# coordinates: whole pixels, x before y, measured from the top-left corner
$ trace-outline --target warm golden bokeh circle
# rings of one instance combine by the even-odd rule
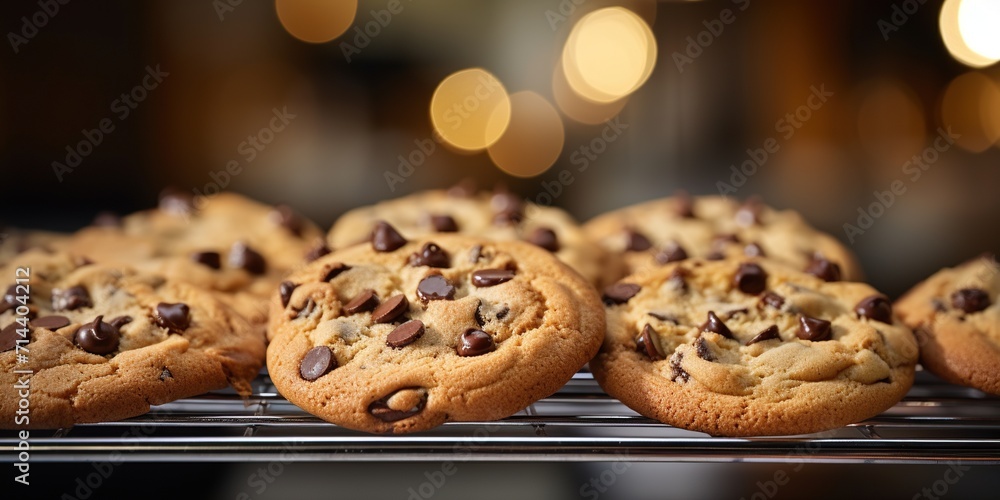
[[[565,139],[562,122],[555,108],[541,96],[534,92],[524,91],[511,94],[511,113],[509,126],[501,138],[488,148],[488,153],[494,164],[509,174],[518,177],[532,177],[541,174],[554,164],[561,153]]]
[[[351,26],[354,21],[358,5],[357,0],[275,0],[275,6],[279,20],[288,33],[300,40],[311,43],[325,43],[341,35]]]
[[[441,138],[457,148],[471,151],[484,149],[496,142],[504,133],[511,118],[511,101],[502,83],[492,74],[480,68],[472,68],[457,72],[447,77],[439,84],[432,97],[430,109],[431,120],[434,128]]]

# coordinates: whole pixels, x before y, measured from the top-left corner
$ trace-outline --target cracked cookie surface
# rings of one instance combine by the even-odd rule
[[[13,370],[30,370],[30,422],[17,427],[44,428],[68,427],[77,423],[119,420],[148,412],[149,407],[232,385],[242,394],[249,394],[249,384],[262,366],[265,348],[263,336],[242,317],[205,290],[123,268],[90,264],[63,254],[50,254],[34,251],[18,255],[0,273],[13,284],[16,267],[30,268],[27,288],[9,287],[0,306],[0,427],[13,427],[20,397],[14,384],[27,376]],[[17,345],[26,325],[28,343]]]
[[[1000,266],[995,255],[985,255],[955,267],[941,270],[913,288],[895,304],[902,320],[914,329],[921,347],[921,364],[931,372],[950,382],[973,387],[992,394],[1000,395],[1000,302]]]
[[[691,260],[658,267],[626,278],[605,290],[608,330],[603,347],[590,366],[598,382],[608,393],[643,415],[682,428],[718,435],[744,436],[802,434],[835,428],[879,414],[901,399],[912,384],[918,348],[910,329],[894,318],[888,300],[868,285],[857,283],[831,283],[771,262],[747,260],[700,261]]]
[[[509,416],[561,388],[597,351],[604,336],[604,314],[598,295],[587,282],[544,250],[523,242],[497,242],[456,235],[436,235],[408,242],[390,227],[382,225],[372,242],[337,251],[288,276],[272,300],[270,327],[273,336],[266,355],[270,376],[281,394],[304,410],[343,427],[378,433],[405,433],[428,429],[449,421],[493,420]]]

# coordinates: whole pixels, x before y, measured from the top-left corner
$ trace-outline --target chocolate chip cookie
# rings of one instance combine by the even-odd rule
[[[117,420],[145,413],[153,406],[231,385],[246,396],[264,360],[264,337],[241,316],[215,298],[213,294],[192,286],[122,268],[89,264],[62,254],[21,253],[0,274],[9,283],[0,306],[0,428],[62,428],[79,423]],[[28,383],[30,411],[19,415],[20,387]],[[14,420],[25,414],[29,420]],[[17,277],[26,279],[18,286]]]
[[[1000,395],[1000,285],[1000,266],[995,255],[988,254],[953,268],[943,269],[916,286],[896,303],[896,308],[902,320],[915,330],[921,349],[921,364],[928,370],[950,382],[973,387],[992,394]]]
[[[272,380],[283,396],[307,411],[341,426],[376,433],[406,433],[428,429],[449,421],[493,420],[506,417],[555,392],[597,352],[604,334],[604,314],[597,292],[582,278],[543,249],[518,241],[497,242],[456,235],[440,234],[409,241],[387,223],[376,224],[371,243],[336,251],[289,275],[272,298],[270,329],[274,336],[268,348],[267,363]]]
[[[9,227],[0,227],[0,266],[7,264],[13,257],[23,252],[34,249],[52,250],[68,237],[68,234],[38,230],[32,230]]]
[[[328,234],[328,241],[331,247],[338,249],[353,245],[367,240],[376,222],[383,220],[394,225],[407,239],[440,233],[455,233],[504,241],[511,240],[526,241],[551,252],[595,285],[615,279],[621,274],[621,269],[609,269],[610,261],[604,251],[590,242],[573,218],[561,209],[532,204],[505,190],[476,193],[474,188],[458,186],[449,190],[434,190],[421,192],[349,211],[337,220]]]
[[[629,273],[695,257],[711,260],[746,257],[766,257],[830,281],[859,281],[863,279],[861,268],[853,254],[834,238],[810,227],[798,213],[790,210],[778,211],[753,198],[742,203],[730,198],[718,196],[689,196],[682,193],[673,197],[650,201],[627,207],[598,216],[585,224],[584,229],[591,238],[623,261]]]
[[[835,428],[877,415],[899,401],[912,385],[918,352],[911,330],[894,318],[890,301],[869,286],[861,283],[830,282],[762,259],[707,261],[693,259],[658,267],[628,277],[604,291],[609,332],[601,351],[589,365],[596,379],[607,392],[641,414],[681,428],[717,435],[738,436],[803,434]]]

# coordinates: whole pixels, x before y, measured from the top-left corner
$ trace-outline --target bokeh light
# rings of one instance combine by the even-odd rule
[[[984,36],[979,34],[984,28],[974,21],[961,23],[959,19],[969,16],[968,7],[963,7],[969,0],[944,0],[939,19],[939,26],[942,39],[948,51],[956,60],[970,67],[981,68],[995,63],[998,59],[988,57],[971,48],[968,41],[969,37],[977,40],[977,44],[989,45],[988,40],[985,44],[978,40]],[[996,36],[996,23],[988,29]],[[978,9],[974,4],[972,12]]]
[[[1000,112],[1000,88],[993,80],[978,72],[968,72],[954,79],[945,90],[941,105],[941,118],[943,126],[952,128],[956,134],[961,135],[955,140],[958,146],[971,152],[983,152],[1000,138],[1000,127],[997,123],[996,115]]]
[[[574,92],[567,81],[561,61],[557,61],[553,76],[553,97],[558,108],[568,117],[577,122],[590,125],[602,123],[618,115],[628,102],[628,97],[624,97],[618,100],[607,103],[597,103],[583,98]]]
[[[1000,3],[995,0],[962,0],[958,13],[958,21],[960,32],[968,47],[977,54],[994,62],[1000,60],[1000,7]]]
[[[541,174],[554,164],[561,152],[565,141],[565,136],[562,122],[555,108],[541,96],[531,91],[516,92],[510,96],[511,106],[510,124],[501,138],[488,148],[488,153],[494,164],[507,173],[519,177],[531,177]]]
[[[312,43],[325,43],[341,35],[351,26],[354,21],[358,5],[357,0],[275,0],[275,6],[279,20],[288,33],[302,41]]]
[[[648,25],[635,13],[620,7],[611,7],[592,12],[580,19],[569,35],[562,54],[562,63],[567,82],[576,93],[589,100],[600,103],[614,102],[630,94],[640,87],[650,75],[655,64],[657,48],[654,36]]]
[[[859,137],[862,145],[868,153],[891,165],[898,165],[918,152],[924,147],[927,138],[925,116],[919,101],[911,89],[898,82],[886,80],[877,80],[864,87],[859,108],[857,125]]]
[[[503,134],[507,127],[511,116],[511,102],[506,90],[500,81],[492,74],[480,68],[472,68],[457,72],[447,77],[439,84],[432,97],[430,111],[432,123],[436,132],[441,138],[457,148],[471,151],[484,149],[496,142]]]

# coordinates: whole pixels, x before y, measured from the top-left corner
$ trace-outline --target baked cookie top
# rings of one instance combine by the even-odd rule
[[[373,242],[339,250],[288,276],[272,300],[270,328],[273,335],[267,354],[269,374],[282,395],[305,410],[340,426],[376,433],[404,433],[428,429],[448,421],[491,420],[506,417],[555,392],[596,353],[604,336],[604,314],[598,294],[587,282],[544,250],[521,241],[489,241],[465,236],[441,234],[409,241],[383,222],[374,231]]]
[[[608,392],[642,414],[679,427],[720,435],[770,435],[808,433],[833,428],[874,416],[897,402],[911,386],[918,348],[910,330],[894,318],[888,298],[862,283],[829,282],[764,260],[690,261],[657,267],[628,277],[605,290],[609,330],[600,354],[589,364],[597,379]]]
[[[232,385],[239,391],[249,394],[249,384],[262,366],[265,348],[263,336],[252,329],[245,319],[217,300],[214,295],[195,287],[123,268],[96,265],[62,254],[30,252],[17,256],[0,274],[9,284],[0,307],[0,427],[12,427],[19,399],[14,384],[25,374],[15,374],[14,370],[30,370],[31,406],[29,428],[60,428],[78,423],[116,420],[142,414],[152,406]],[[16,279],[26,278],[18,287]]]
[[[375,224],[383,220],[394,226],[407,238],[415,238],[440,233],[454,233],[503,241],[520,240],[532,243],[553,253],[565,263],[595,284],[614,280],[619,276],[608,276],[608,259],[603,250],[590,242],[575,220],[562,209],[537,205],[523,200],[514,194],[504,191],[476,193],[473,189],[458,187],[448,190],[429,190],[351,210],[338,219],[327,234],[330,247],[337,249],[367,241]]]
[[[995,255],[987,254],[953,268],[942,269],[912,289],[895,304],[901,319],[915,330],[921,345],[923,365],[934,373],[951,382],[972,386],[994,394],[1000,394],[1000,302],[1000,266]]]
[[[0,223],[0,266],[6,265],[14,257],[21,253],[37,248],[50,250],[66,239],[69,235],[55,232],[8,227],[4,227]]]
[[[676,196],[644,202],[600,215],[584,224],[584,231],[614,256],[620,256],[630,273],[689,258],[712,260],[743,257],[765,257],[831,281],[860,281],[864,275],[854,255],[834,238],[810,227],[798,213],[790,210],[778,211],[753,198],[741,203],[731,198],[719,196],[702,196],[692,197],[682,193]]]

